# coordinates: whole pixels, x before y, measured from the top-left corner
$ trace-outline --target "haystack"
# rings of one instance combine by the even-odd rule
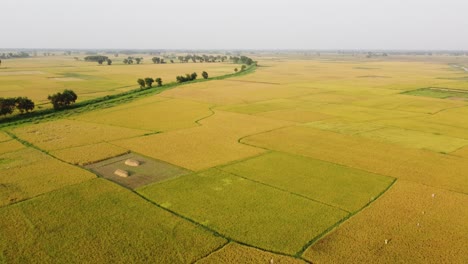
[[[128,172],[124,170],[118,169],[113,173],[116,175],[122,177],[127,177],[129,176],[129,172]]]
[[[125,164],[129,166],[136,167],[140,165],[140,162],[136,160],[132,159],[127,159],[125,162]]]

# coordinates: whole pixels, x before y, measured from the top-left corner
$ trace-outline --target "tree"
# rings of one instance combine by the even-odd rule
[[[139,64],[140,64],[140,63],[142,60],[142,58],[135,58],[136,63]]]
[[[124,64],[128,64],[128,59],[124,59],[123,62]]]
[[[208,77],[208,73],[205,71],[202,72],[202,77],[205,79],[209,78]]]
[[[0,67],[2,63],[1,59],[0,58]]]
[[[238,69],[236,68],[233,70],[236,72],[238,72]]]
[[[171,59],[170,62],[173,63],[174,63],[174,60]],[[0,63],[1,65],[1,60]]]
[[[197,77],[198,76],[197,73],[193,72],[190,76],[190,80],[195,80]]]
[[[154,64],[159,64],[161,61],[162,60],[158,57],[153,57],[152,60]]]
[[[155,79],[155,83],[156,82],[158,87],[162,86],[162,79],[158,77],[158,78]]]
[[[16,97],[15,103],[16,107],[20,112],[21,113],[32,111],[35,107],[35,105],[33,101],[26,97],[18,97],[17,99]]]
[[[12,114],[14,111],[16,105],[16,101],[15,98],[0,98],[0,115],[6,116],[8,114]]]
[[[58,110],[59,109],[65,108],[76,101],[78,97],[77,96],[72,90],[64,90],[63,93],[58,93],[51,95],[48,96],[48,100],[53,104],[54,109]]]
[[[99,59],[98,62],[98,64],[103,65],[101,64],[105,61],[103,59]]]
[[[112,64],[112,60],[111,59],[107,59],[107,64],[110,65]]]
[[[148,77],[144,79],[144,82],[148,88],[151,88],[154,81],[154,80],[155,79]]]
[[[140,78],[140,79],[137,80],[137,83],[141,86],[139,87],[143,89],[145,86],[145,81],[144,80]]]
[[[242,71],[244,71],[246,69],[246,65],[242,65],[241,70]]]

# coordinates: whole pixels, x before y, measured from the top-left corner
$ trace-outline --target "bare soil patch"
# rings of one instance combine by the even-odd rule
[[[171,178],[185,174],[190,173],[190,171],[165,162],[148,158],[134,153],[131,153],[112,158],[99,162],[85,166],[87,168],[107,179],[117,183],[127,188],[134,189],[153,183],[162,181]],[[138,161],[141,164],[138,166],[130,166],[124,163],[128,160]],[[123,171],[128,172],[128,177],[116,176],[115,171]]]

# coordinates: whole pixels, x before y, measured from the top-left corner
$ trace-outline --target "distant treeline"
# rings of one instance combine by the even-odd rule
[[[99,62],[99,61],[103,62],[108,60],[109,58],[107,56],[99,55],[89,55],[91,56],[87,56],[83,59],[86,61],[95,62]]]
[[[9,53],[4,53],[0,54],[0,59],[19,58],[25,58],[30,57],[29,53],[25,52],[11,53],[11,52]]]
[[[252,65],[254,63],[253,59],[250,58],[246,56],[239,56],[241,57],[233,56],[226,56],[216,55],[218,56],[210,55],[189,55],[191,54],[183,56],[178,56],[177,59],[182,63],[195,62],[193,63],[200,62],[209,62],[207,63],[214,62],[224,62],[229,60],[230,61],[236,64],[240,63],[248,65]]]

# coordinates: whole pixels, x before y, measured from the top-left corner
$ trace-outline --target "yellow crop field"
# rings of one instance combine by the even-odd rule
[[[152,131],[125,128],[87,122],[62,119],[57,121],[53,121],[20,127],[11,131],[18,137],[46,150],[56,150],[102,142],[124,138],[139,136]]]
[[[405,148],[377,141],[356,136],[345,135],[304,127],[290,127],[248,137],[241,141],[251,145],[310,157],[340,164],[379,174],[413,181],[424,184],[461,192],[468,192],[468,175],[464,172],[468,171],[468,164],[465,159],[423,150]],[[281,140],[288,137],[287,141]]]
[[[297,100],[287,99],[275,99],[271,100],[262,101],[254,103],[249,103],[236,105],[220,106],[216,108],[220,110],[240,113],[245,114],[256,114],[264,112],[293,108],[297,108]]]
[[[198,83],[179,89],[174,89],[164,92],[164,96],[187,99],[213,104],[226,105],[245,103],[252,103],[267,100],[281,99],[305,95],[310,93],[309,88],[296,87],[292,87],[289,89],[285,89],[281,84],[244,81],[234,79],[215,81],[207,83]]]
[[[354,105],[382,109],[403,111],[420,113],[429,114],[434,114],[438,112],[443,110],[462,106],[467,104],[462,101],[449,100],[425,97],[420,97],[410,96],[402,94],[396,94],[383,98],[373,98],[369,100],[365,100],[353,102]]]
[[[96,177],[95,175],[83,169],[78,168],[57,160],[45,154],[30,148],[25,148],[18,151],[8,153],[0,155],[0,206],[2,206],[36,196],[37,195],[62,188],[66,186],[82,182]]]
[[[12,140],[1,142],[0,143],[0,154],[3,154],[19,150],[24,148],[24,144],[23,146],[20,142],[10,139]]]
[[[201,126],[142,137],[114,141],[113,143],[124,148],[192,170],[200,170],[256,155],[264,152],[265,150],[238,143],[239,139],[245,136],[285,126],[291,124],[287,122],[227,112],[216,111],[215,114],[205,119],[200,122]]]
[[[403,261],[409,263],[466,263],[468,254],[467,243],[468,245],[468,227],[466,223],[468,216],[468,199],[466,195],[405,181],[399,180],[393,187],[372,205],[343,224],[334,231],[310,247],[304,254],[305,258],[315,263],[393,263]]]
[[[151,185],[138,190],[141,194],[164,207],[190,218],[229,237],[260,248],[292,255],[299,251],[311,240],[327,228],[333,225],[348,215],[345,211],[310,200],[293,194],[250,181],[216,169],[211,169],[202,172]]]
[[[452,154],[454,155],[463,157],[468,158],[468,147],[465,147],[461,148],[451,153]]]
[[[154,78],[161,77],[164,83],[175,82],[177,75],[194,72],[200,73],[206,70],[212,77],[231,73],[235,65],[224,63],[193,63],[153,64],[150,57],[144,57],[142,65],[126,65],[121,62],[125,57],[116,58],[109,56],[113,61],[113,65],[99,65],[95,62],[75,61],[74,56],[55,56],[46,58],[42,57],[22,59],[12,59],[3,62],[2,66],[8,69],[2,69],[0,76],[0,95],[7,97],[27,96],[39,104],[47,104],[43,107],[49,107],[47,95],[67,89],[73,89],[78,95],[79,101],[139,88],[135,80],[139,78],[150,77]],[[41,87],[41,89],[33,89],[29,87]],[[17,81],[20,76],[22,78],[21,83]],[[81,59],[86,55],[77,55]]]
[[[161,263],[191,263],[226,243],[225,239],[215,236],[199,227],[150,204],[131,192],[103,179],[95,179],[84,183],[64,188],[25,202],[0,209],[0,250],[3,262],[34,262],[47,263],[51,262],[70,263],[77,261],[87,263],[123,262],[134,263],[140,262]]]
[[[288,110],[283,110],[264,112],[257,115],[259,116],[266,117],[275,119],[288,121],[301,123],[305,123],[319,120],[323,120],[333,118],[332,116],[318,112],[311,111],[298,109],[286,109]]]
[[[63,149],[62,149],[49,152],[54,156],[69,163],[81,165],[85,165],[117,156],[124,154],[128,152],[128,150],[105,142]]]
[[[177,57],[184,54],[174,51],[142,51],[143,64],[124,65],[122,61],[128,55],[110,56],[113,62],[111,66],[82,61],[83,51],[78,57],[57,55],[3,60],[0,70],[0,97],[26,96],[39,101],[33,113],[16,114],[0,119],[0,262],[120,263],[467,263],[468,225],[468,102],[464,92],[455,89],[468,90],[468,57],[440,55],[354,54],[248,51],[246,55],[259,63],[244,70],[240,64],[199,62],[152,64],[151,56]],[[115,95],[55,112],[45,98],[49,93],[74,88],[80,100]],[[198,80],[169,85],[159,93],[148,90],[117,95],[138,88],[137,78],[162,77],[164,84],[174,82],[176,75],[198,73]],[[201,80],[203,71],[220,78]],[[225,55],[238,56],[236,51]]]
[[[235,243],[229,243],[221,249],[212,253],[208,256],[196,262],[198,264],[203,264],[218,263],[222,264],[241,263],[272,263],[305,264],[306,262],[302,260],[282,255],[266,252],[258,249],[245,246]]]
[[[383,128],[365,132],[358,134],[361,136],[379,140],[386,142],[398,144],[403,146],[431,150],[439,152],[449,153],[467,145],[468,145],[468,140],[429,133],[417,131],[398,129],[400,128]]]
[[[11,140],[11,137],[5,133],[4,132],[0,132],[0,142],[2,142],[6,141]]]
[[[153,96],[151,98],[140,100],[124,105],[102,110],[95,111],[78,116],[74,119],[109,125],[137,129],[141,129],[154,131],[165,131],[192,127],[197,125],[195,121],[204,117],[211,115],[212,113],[209,109],[211,105],[187,100],[165,98],[158,96]]]
[[[326,162],[298,156],[291,155],[283,153],[272,152],[237,163],[232,164],[221,168],[221,170],[266,184],[298,194],[326,204],[331,205],[350,212],[356,211],[371,202],[393,182],[394,178],[369,173]]]

